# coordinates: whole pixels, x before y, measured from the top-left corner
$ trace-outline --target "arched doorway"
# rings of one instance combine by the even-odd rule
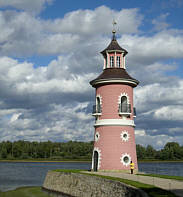
[[[94,151],[94,171],[97,171],[98,169],[98,152],[96,151]]]

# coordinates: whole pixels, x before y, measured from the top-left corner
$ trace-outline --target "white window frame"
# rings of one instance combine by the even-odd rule
[[[114,56],[110,56],[110,66],[111,68],[114,67]]]
[[[121,60],[120,56],[116,56],[116,63],[118,68],[120,68],[121,64]]]

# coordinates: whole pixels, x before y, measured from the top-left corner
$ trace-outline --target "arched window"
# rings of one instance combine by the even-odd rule
[[[127,109],[128,108],[127,105],[127,97],[126,96],[122,96],[121,99],[121,112],[128,112]]]
[[[101,113],[101,104],[100,99],[101,98],[97,97],[96,104],[96,111],[97,113]]]
[[[116,61],[117,67],[121,68],[120,67],[120,56],[118,56],[116,57]]]
[[[129,96],[125,93],[124,93],[120,95],[119,98],[118,103],[119,101],[119,110],[118,110],[120,115],[130,116],[131,112],[131,105],[129,100]]]
[[[110,56],[110,67],[114,67],[114,56]]]

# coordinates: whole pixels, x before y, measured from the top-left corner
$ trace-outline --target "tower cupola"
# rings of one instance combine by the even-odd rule
[[[127,73],[125,63],[125,56],[126,56],[128,52],[123,48],[119,45],[116,39],[116,32],[114,29],[112,32],[113,34],[112,39],[110,43],[107,48],[106,48],[100,53],[102,54],[104,58],[104,62],[103,71],[98,77],[90,82],[90,84],[94,87],[95,87],[106,84],[114,83],[118,83],[130,85],[130,86],[135,87],[138,85],[139,81],[133,78]]]
[[[101,54],[103,55],[104,59],[104,69],[111,68],[124,68],[125,70],[125,56],[128,52],[119,45],[116,39],[116,34],[115,36],[116,31],[114,29],[112,32],[113,34],[112,39],[110,43],[107,48],[102,51]]]

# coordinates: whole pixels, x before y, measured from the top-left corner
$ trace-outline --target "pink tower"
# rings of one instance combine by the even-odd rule
[[[135,165],[135,170],[138,170],[135,139],[134,128],[135,127],[134,120],[135,115],[136,117],[135,109],[133,106],[133,88],[137,86],[139,82],[135,79],[130,76],[126,71],[125,62],[125,57],[128,52],[124,48],[120,47],[116,39],[115,30],[113,30],[113,36],[111,42],[107,48],[101,52],[104,58],[104,63],[103,72],[95,79],[90,82],[92,87],[96,88],[96,105],[93,106],[93,116],[97,117],[94,125],[95,129],[94,138],[94,145],[92,161],[92,170],[96,171],[99,170],[129,170],[131,160]]]

